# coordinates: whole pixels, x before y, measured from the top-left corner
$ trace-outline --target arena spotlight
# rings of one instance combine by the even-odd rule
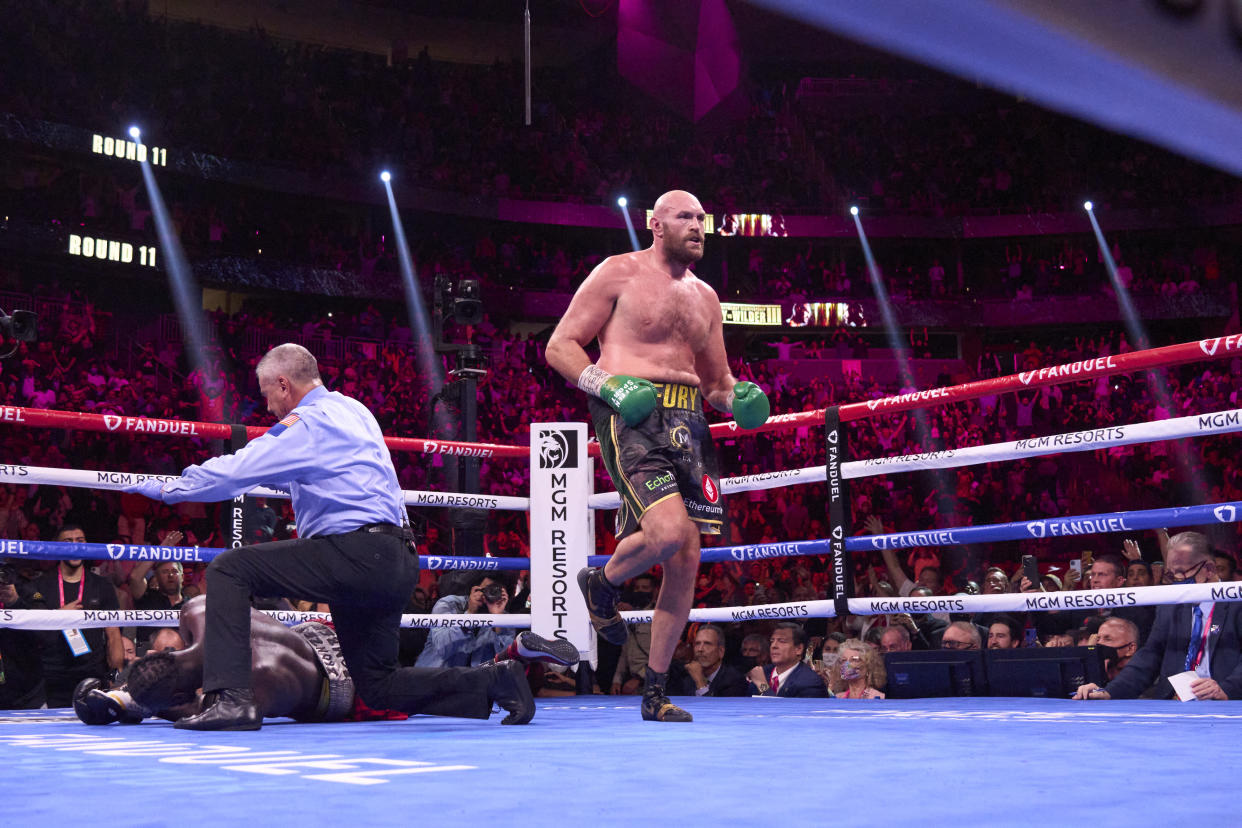
[[[1084,209],[1090,213],[1093,209],[1093,203],[1090,201],[1085,201],[1083,205]]]
[[[621,209],[622,215],[627,231],[631,246],[634,251],[641,250],[634,225],[628,210],[626,208],[628,204],[628,199],[624,196],[617,198],[617,204]]]
[[[389,171],[385,170],[380,173],[380,180],[386,183],[391,181],[391,175]]]
[[[857,206],[852,206],[848,209],[852,216],[859,216],[859,210]]]
[[[128,133],[133,139],[137,140],[140,138],[141,132],[139,128],[136,125],[129,128]]]

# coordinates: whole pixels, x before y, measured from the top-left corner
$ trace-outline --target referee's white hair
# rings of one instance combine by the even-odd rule
[[[256,368],[256,375],[279,375],[284,376],[296,385],[307,385],[320,380],[316,357],[311,352],[302,346],[294,343],[285,343],[274,347],[261,358]]]

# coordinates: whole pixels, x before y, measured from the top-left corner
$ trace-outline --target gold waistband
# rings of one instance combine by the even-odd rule
[[[701,409],[700,392],[698,387],[675,383],[657,383],[653,383],[661,407],[665,408],[697,411]]]

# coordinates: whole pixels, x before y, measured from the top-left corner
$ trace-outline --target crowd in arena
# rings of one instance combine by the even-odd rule
[[[271,417],[262,409],[252,369],[255,357],[237,332],[265,329],[319,337],[359,333],[374,337],[373,347],[320,363],[326,384],[364,401],[391,435],[458,437],[452,418],[438,418],[415,351],[387,337],[402,326],[402,315],[370,305],[331,318],[331,327],[259,304],[233,316],[212,315],[220,350],[198,367],[191,365],[177,341],[140,355],[132,370],[97,357],[93,319],[107,316],[67,292],[55,335],[22,349],[0,372],[0,405],[267,425]],[[1170,505],[1242,499],[1242,478],[1227,461],[1227,438],[1205,438],[1190,445],[1157,443],[907,476],[863,478],[850,482],[855,525],[874,515],[885,531],[906,531]],[[1242,373],[1234,362],[1224,361],[1169,372],[1167,402],[1147,376],[1075,383],[911,413],[868,418],[852,427],[852,455],[871,457],[968,446],[1237,407]],[[222,545],[216,509],[188,503],[170,507],[131,495],[76,488],[6,483],[0,509],[0,534],[9,538],[52,539],[64,525],[82,526],[90,541],[171,544],[170,532],[188,545]],[[523,445],[529,422],[579,419],[580,396],[545,368],[539,339],[513,335],[486,321],[467,333],[490,355],[489,374],[479,383],[479,440]],[[135,436],[126,440],[101,440],[87,432],[50,432],[55,438],[33,440],[26,429],[8,428],[0,438],[5,456],[20,465],[173,473],[219,449],[208,441]],[[1059,589],[1080,544],[1047,540],[910,551],[897,566],[909,578],[947,595],[985,584],[993,564],[1011,577],[1020,554],[1036,554]],[[812,558],[703,565],[695,598],[700,607],[820,599],[830,594],[828,561]],[[730,496],[727,527],[718,544],[755,544],[825,536],[825,489],[818,484]],[[821,464],[825,455],[815,429],[803,428],[720,441],[725,474],[736,475]],[[839,383],[819,379],[804,385],[760,362],[734,368],[767,388],[777,412],[815,410],[834,403],[872,399],[902,390],[851,374]],[[1093,338],[1046,335],[1017,354],[1024,369],[1130,350],[1123,332]],[[484,553],[503,556],[529,555],[525,521],[510,513],[492,517],[484,537]],[[520,461],[486,460],[480,474],[484,492],[523,495],[529,473]],[[404,489],[445,488],[438,462],[396,451],[394,459]],[[297,523],[285,500],[263,503],[255,540],[293,535]],[[878,558],[858,567],[856,594],[883,594],[902,585]],[[115,587],[119,607],[134,606],[133,565],[107,562],[98,569]],[[424,551],[450,552],[452,531],[440,514],[430,514]],[[879,636],[885,628],[869,619],[845,618],[822,624],[820,631]],[[442,596],[436,574],[426,574],[410,607],[428,611]],[[741,639],[768,625],[748,624],[726,631],[731,654],[740,650]],[[201,566],[184,569],[183,598],[201,590]],[[609,553],[613,540],[604,520],[597,534],[598,552]],[[1231,525],[1214,539],[1220,549],[1236,549]],[[996,359],[979,363],[979,376],[1005,373]],[[528,598],[523,576],[509,585],[518,602]],[[36,577],[38,567],[25,563],[22,577]],[[1159,560],[1149,541],[1146,560]]]
[[[994,96],[914,120],[893,112],[839,120],[783,82],[759,86],[744,124],[708,135],[590,73],[540,72],[534,129],[519,128],[520,70],[511,65],[465,68],[434,63],[427,54],[394,68],[377,58],[118,12],[109,4],[36,2],[12,10],[0,113],[108,131],[138,115],[170,144],[236,161],[363,177],[389,165],[404,183],[470,195],[608,203],[621,191],[648,201],[672,179],[694,181],[713,208],[828,213],[857,202],[873,214],[942,216],[1079,210],[1076,192],[1108,192],[1117,207],[1236,201],[1238,183],[1150,147]],[[209,345],[199,354],[183,339],[167,306],[38,268],[0,267],[0,291],[38,301],[41,336],[0,363],[0,406],[268,426],[254,362],[273,343],[296,340],[317,351],[324,384],[364,403],[388,435],[461,439],[461,415],[446,377],[453,361],[419,342],[402,302],[253,295],[239,308],[208,313]],[[1206,437],[849,482],[856,533],[909,531],[1242,499],[1242,480],[1226,437]],[[1122,649],[1142,644],[1144,621],[1087,613],[1049,623],[1047,617],[848,616],[793,625],[764,621],[688,627],[671,680],[687,694],[776,693],[764,664],[809,693],[872,699],[885,683],[877,652],[1099,642]],[[869,417],[850,426],[852,457],[867,459],[1242,408],[1242,362],[1233,359],[1031,390],[907,413]],[[192,257],[261,257],[370,277],[398,272],[385,209],[168,177],[174,226]],[[865,596],[1083,589],[1161,581],[1164,539],[1152,534],[1132,545],[1116,535],[907,550],[858,557],[853,594]],[[958,240],[897,240],[881,255],[888,294],[898,303],[962,299],[1102,295],[1112,290],[1103,259],[1088,236],[1053,235],[974,242],[962,254]],[[0,486],[0,538],[223,547],[220,507],[186,502],[170,507],[133,494],[5,480]],[[434,274],[481,280],[486,290],[535,289],[569,294],[606,254],[601,232],[429,221],[412,246],[426,294]],[[525,446],[531,423],[584,419],[584,396],[547,368],[544,330],[491,305],[481,323],[453,331],[485,354],[487,373],[477,384],[478,440]],[[1,157],[3,208],[22,208],[83,232],[150,234],[154,221],[138,173],[29,152]],[[791,301],[871,297],[873,289],[852,241],[736,240],[714,265],[740,296]],[[843,326],[795,339],[751,338],[771,359],[734,359],[732,371],[764,388],[778,414],[914,391],[855,371],[803,381],[782,369],[782,360],[859,358],[878,343],[872,332]],[[0,433],[3,465],[173,473],[228,449],[219,441],[135,435],[117,440],[78,430],[35,431],[7,425]],[[82,568],[20,559],[11,573],[20,588],[51,603],[50,583],[77,578],[99,608],[175,608],[204,591],[203,565],[100,563]],[[1112,247],[1119,282],[1138,296],[1224,295],[1235,263],[1225,243],[1136,230]],[[1194,335],[1167,325],[1139,344],[1118,324],[1021,330],[943,383],[962,382],[1188,340]],[[830,597],[830,560],[816,556],[702,565],[694,598],[696,606],[756,605]],[[731,495],[719,546],[824,538],[827,487],[812,485]],[[427,571],[410,599],[409,611],[527,611],[527,574],[480,579]],[[721,440],[718,449],[726,477],[822,465],[826,454],[818,429],[805,427]],[[501,652],[513,639],[413,631],[403,641],[402,660],[414,664],[423,652],[476,664]],[[642,624],[623,648],[601,647],[599,692],[635,692],[645,662]],[[489,515],[478,552],[499,557],[530,556],[528,526],[520,512]],[[452,460],[393,452],[398,481],[407,491],[452,489]],[[295,537],[298,523],[287,500],[258,500],[246,527],[248,542]],[[95,636],[93,670],[159,646],[151,631]],[[487,460],[479,472],[484,493],[525,495],[530,471],[521,461]],[[451,554],[458,531],[442,513],[424,508],[423,554]],[[1238,527],[1224,523],[1210,536],[1222,580],[1233,580]],[[646,609],[659,588],[660,569],[626,584],[625,606]],[[132,43],[122,60],[78,44],[121,32]],[[913,358],[933,358],[926,330],[904,332]],[[1029,553],[1041,562],[1041,584],[1024,583],[1019,560]],[[263,607],[314,607],[290,594],[264,598]],[[616,540],[601,519],[594,551],[609,554]],[[231,92],[257,71],[265,77],[250,96]],[[1033,163],[1054,148],[1073,163]],[[791,677],[803,659],[822,675]],[[856,662],[850,680],[832,666]]]
[[[1038,212],[1076,210],[1083,192],[1113,193],[1118,207],[1167,203],[1216,203],[1237,198],[1237,181],[1131,139],[1110,135],[1003,96],[972,95],[970,106],[927,107],[953,100],[939,80],[915,81],[918,118],[909,117],[909,97],[876,96],[863,112],[840,111],[841,102],[799,98],[792,79],[754,80],[751,111],[743,125],[727,124],[710,136],[630,90],[609,60],[585,60],[568,70],[540,69],[536,74],[532,129],[522,127],[522,66],[510,64],[468,68],[435,62],[427,52],[391,67],[388,58],[283,41],[259,29],[236,32],[119,10],[113,4],[40,2],[24,4],[11,15],[0,111],[112,133],[122,124],[138,120],[168,145],[234,159],[319,171],[348,169],[368,178],[387,165],[403,180],[436,189],[474,194],[610,202],[620,192],[650,203],[676,177],[696,181],[710,209],[837,214],[855,200],[884,210],[939,215],[978,211]],[[123,54],[90,47],[96,42],[126,42]],[[1049,153],[1065,161],[1054,165],[1041,163]]]

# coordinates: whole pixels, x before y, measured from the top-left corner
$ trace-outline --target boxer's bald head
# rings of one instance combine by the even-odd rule
[[[703,257],[706,215],[698,199],[690,193],[682,190],[673,190],[661,195],[655,203],[649,226],[653,234],[653,247],[670,261],[687,267]]]

